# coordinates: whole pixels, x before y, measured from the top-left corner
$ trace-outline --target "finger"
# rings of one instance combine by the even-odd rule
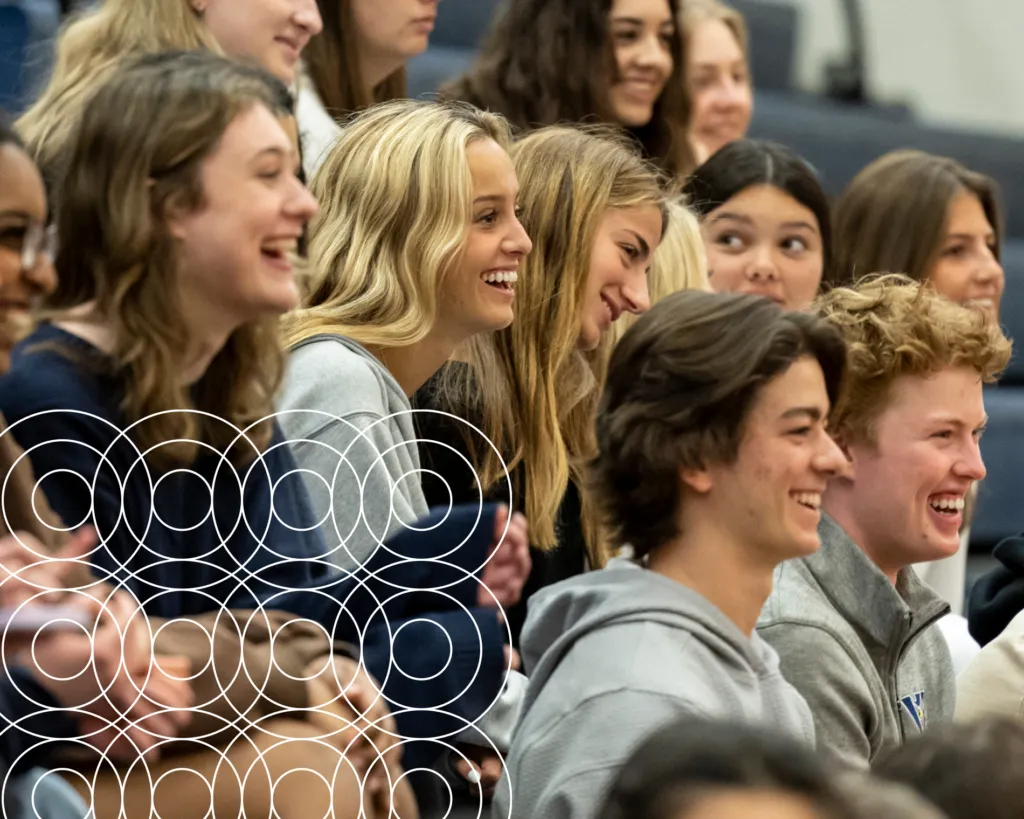
[[[61,556],[67,558],[82,558],[94,548],[98,541],[98,536],[94,527],[87,525],[78,529],[69,537],[64,546],[60,551]]]
[[[503,767],[499,757],[491,753],[483,758],[481,765],[482,784],[486,787],[492,787],[497,784],[502,774]]]
[[[494,550],[499,546],[505,534],[509,518],[509,510],[506,505],[502,504],[497,507],[494,519]]]

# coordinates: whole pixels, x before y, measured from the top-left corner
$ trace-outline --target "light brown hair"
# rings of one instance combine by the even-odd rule
[[[950,367],[966,367],[976,370],[984,383],[993,383],[1009,362],[1012,346],[995,321],[983,311],[959,305],[941,296],[930,287],[898,273],[863,278],[852,286],[836,288],[821,297],[816,304],[817,312],[839,330],[847,345],[847,381],[843,395],[832,410],[831,431],[846,443],[874,443],[874,423],[886,407],[894,383],[903,376],[927,377]]]
[[[749,61],[749,34],[745,19],[739,11],[718,0],[684,0],[679,14],[680,26],[687,45],[694,31],[700,24],[710,21],[721,21],[732,33],[745,57]]]
[[[960,193],[967,192],[977,197],[996,235],[995,258],[1000,259],[1003,217],[998,198],[998,186],[990,177],[969,170],[954,160],[915,150],[903,150],[886,154],[863,169],[848,185],[834,205],[832,265],[826,269],[826,280],[836,284],[848,284],[865,275],[881,272],[900,273],[924,282],[941,253],[943,236],[946,232],[950,202]]]
[[[113,366],[126,384],[122,409],[129,424],[146,418],[133,435],[144,449],[178,439],[198,440],[224,448],[239,434],[228,425],[243,429],[273,414],[273,397],[280,380],[283,362],[274,318],[245,325],[234,331],[197,384],[187,387],[174,374],[183,372],[189,339],[177,288],[181,252],[166,223],[171,208],[199,209],[205,199],[200,168],[236,117],[260,104],[278,116],[291,115],[291,97],[282,82],[258,69],[245,67],[208,51],[148,55],[117,70],[96,93],[70,149],[70,161],[59,204],[58,288],[48,301],[51,317],[64,318],[70,309],[95,301],[94,316],[113,332]],[[162,446],[154,453],[159,464],[190,462],[198,446],[185,444],[172,449]],[[271,423],[263,423],[246,434],[260,448],[270,439]],[[190,413],[191,408],[213,416]]]

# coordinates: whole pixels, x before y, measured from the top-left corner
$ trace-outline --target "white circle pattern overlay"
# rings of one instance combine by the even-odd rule
[[[359,425],[327,413],[296,410],[278,413],[242,430],[199,410],[181,411],[230,428],[230,444],[219,448],[202,441],[168,440],[167,446],[190,445],[197,455],[189,465],[158,469],[161,446],[141,451],[132,433],[155,415],[122,430],[88,413],[53,410],[22,418],[0,433],[17,439],[22,423],[61,432],[27,447],[3,480],[0,507],[7,532],[28,515],[60,537],[77,539],[80,526],[94,527],[97,536],[88,553],[71,560],[19,530],[1,542],[0,601],[6,698],[22,698],[22,706],[4,714],[1,731],[19,737],[5,747],[24,749],[3,771],[2,791],[40,761],[50,772],[35,782],[23,808],[34,814],[47,778],[60,776],[86,795],[93,816],[214,817],[233,804],[236,817],[254,816],[254,792],[271,801],[271,815],[288,816],[298,790],[332,817],[358,803],[360,816],[401,816],[399,786],[414,769],[438,776],[449,798],[453,791],[440,766],[428,769],[401,759],[408,743],[463,761],[467,744],[504,754],[487,733],[517,710],[505,685],[511,636],[496,592],[486,584],[488,565],[505,547],[511,516],[498,532],[473,467],[463,454],[445,442],[395,437],[393,429],[409,429],[417,412],[444,415],[480,445],[494,447],[481,431],[459,417],[420,409]],[[424,519],[421,482],[442,480],[450,498],[459,496],[446,476],[420,465],[419,447],[440,446],[462,460],[479,496],[476,508],[432,509]],[[50,485],[89,502],[83,519],[61,523],[42,514]],[[29,510],[8,507],[17,470],[35,472]],[[459,700],[479,687],[485,670],[496,683],[480,710],[467,720]],[[296,414],[310,416],[319,434],[293,440],[278,432],[295,428]],[[397,725],[437,725],[438,732],[404,739]],[[185,646],[194,663],[183,666],[162,653],[165,646]],[[272,422],[276,435],[262,450],[252,435]],[[70,734],[45,735],[57,716]],[[314,658],[301,654],[306,645],[332,647]],[[466,657],[466,634],[475,635],[477,655]],[[90,475],[74,470],[83,458],[96,466]],[[490,808],[478,794],[479,816],[490,816]],[[79,428],[91,431],[76,441],[67,431]],[[423,700],[433,691],[443,692],[436,702]]]

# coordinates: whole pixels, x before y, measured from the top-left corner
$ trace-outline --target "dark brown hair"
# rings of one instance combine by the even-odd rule
[[[806,355],[815,358],[822,368],[830,402],[837,402],[845,370],[845,347],[839,332],[825,321],[808,314],[783,311],[769,301],[754,295],[681,291],[662,299],[626,333],[612,354],[597,420],[598,455],[590,464],[591,487],[614,547],[630,544],[638,558],[676,537],[676,514],[680,500],[679,470],[735,461],[744,432],[746,418],[761,388]]]
[[[608,87],[617,70],[608,24],[613,0],[510,0],[494,23],[471,71],[440,89],[442,96],[500,112],[521,130],[568,122],[615,122],[608,97]],[[680,177],[694,166],[686,133],[688,114],[684,80],[683,42],[678,27],[679,0],[667,0],[676,26],[669,46],[675,65],[647,125],[628,130],[642,145],[645,155],[670,175]]]
[[[970,724],[949,723],[934,727],[891,752],[875,765],[877,776],[910,786],[940,809],[951,819],[1018,819],[1024,799],[1024,778],[1020,775],[1024,765],[1024,725],[1018,717],[987,717]]]
[[[379,102],[406,97],[406,72],[404,67],[398,69],[373,88],[369,88],[363,78],[358,57],[358,45],[355,22],[350,0],[320,0],[318,4],[323,22],[322,32],[311,39],[304,52],[308,74],[327,111],[337,120],[343,120],[353,113]]]
[[[904,274],[918,281],[926,280],[941,251],[950,202],[960,193],[966,191],[977,197],[996,235],[995,258],[1000,259],[1003,222],[997,183],[989,177],[969,170],[954,160],[914,150],[903,150],[887,154],[866,167],[851,181],[834,205],[833,263],[826,271],[826,280],[834,284],[846,284],[866,275],[883,272]]]
[[[766,185],[778,189],[812,212],[816,218],[822,239],[823,265],[826,278],[831,264],[833,238],[832,233],[830,203],[815,171],[804,159],[787,147],[773,142],[750,139],[740,139],[725,145],[695,170],[685,183],[682,193],[688,205],[701,220],[735,196],[752,187]]]
[[[189,335],[178,299],[179,249],[165,222],[170,208],[199,208],[205,199],[200,168],[236,117],[260,104],[279,117],[293,113],[288,89],[271,75],[205,51],[150,54],[116,69],[87,107],[71,148],[67,174],[60,192],[58,210],[59,250],[56,262],[59,285],[48,301],[51,317],[89,302],[96,302],[95,319],[109,325],[114,339],[113,365],[125,382],[124,412],[130,424],[146,418],[133,434],[144,450],[180,439],[225,446],[238,436],[231,424],[243,429],[271,415],[283,365],[275,317],[245,325],[234,331],[200,380],[189,389],[174,375],[183,371]],[[197,447],[193,444],[155,450],[155,462],[189,462]],[[261,448],[270,440],[271,424],[263,423],[249,431],[249,439]]]
[[[723,791],[779,791],[810,802],[821,819],[852,819],[856,815],[845,803],[844,793],[827,764],[809,748],[792,738],[754,725],[686,716],[673,720],[653,733],[635,750],[616,775],[597,819],[676,819],[690,813],[707,794]]]

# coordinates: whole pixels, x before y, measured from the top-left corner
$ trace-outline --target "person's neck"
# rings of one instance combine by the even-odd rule
[[[882,572],[895,587],[899,573],[905,567],[901,565],[893,565],[895,561],[884,559],[884,549],[879,549],[874,546],[869,535],[860,524],[850,505],[846,500],[845,493],[839,497],[830,489],[823,498],[822,511],[833,519],[853,542]]]
[[[363,82],[366,86],[368,92],[372,93],[373,89],[405,64],[404,60],[393,55],[377,54],[360,55],[360,68]]]
[[[410,345],[389,348],[373,347],[367,348],[388,370],[398,383],[405,395],[410,398],[451,359],[456,348],[461,343],[461,339],[447,338],[433,331],[422,340]]]
[[[224,318],[211,315],[204,317],[198,314],[211,312],[201,308],[193,308],[194,315],[188,317],[189,326],[202,328],[202,332],[190,332],[189,351],[178,375],[181,386],[190,387],[200,380],[238,325],[225,323]],[[57,327],[86,341],[109,356],[116,352],[116,341],[109,322],[102,314],[98,313],[94,302],[89,302],[67,311],[66,318],[54,322]]]
[[[713,526],[687,525],[676,539],[649,553],[648,568],[695,591],[715,606],[746,635],[752,635],[764,604],[772,590],[774,565],[752,559],[751,550],[731,542],[730,536],[719,527]]]

